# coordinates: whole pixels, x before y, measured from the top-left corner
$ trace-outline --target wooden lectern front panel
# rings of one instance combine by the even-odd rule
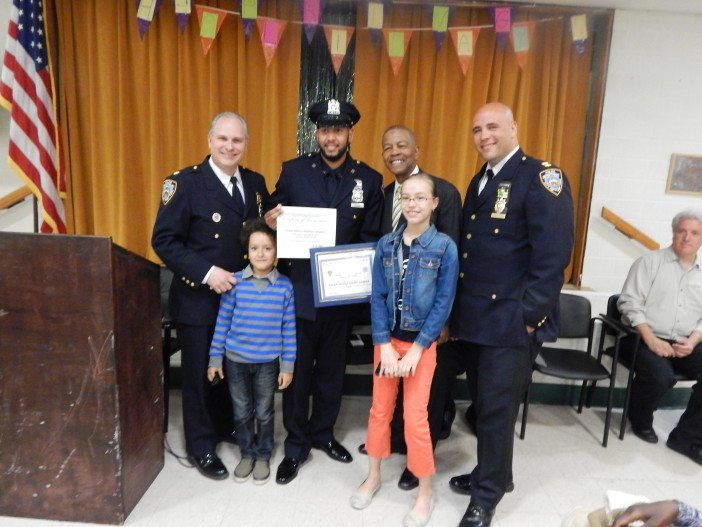
[[[0,233],[0,491],[0,515],[108,523],[121,523],[163,465],[159,414],[164,409],[160,400],[160,330],[156,335],[154,356],[157,364],[145,386],[142,400],[152,402],[137,408],[120,408],[117,356],[141,350],[116,350],[116,328],[113,257],[112,243],[109,238]],[[125,437],[131,433],[141,435],[151,460],[144,462],[140,495],[130,497],[125,507],[125,495],[130,492],[123,479]],[[125,430],[121,425],[127,413],[142,413],[141,420],[158,421],[153,430]],[[145,325],[154,314],[143,314]],[[154,449],[154,443],[159,443],[158,453]],[[143,302],[148,308],[153,300]]]

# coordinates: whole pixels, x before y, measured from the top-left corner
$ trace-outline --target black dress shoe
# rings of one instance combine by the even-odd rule
[[[228,478],[228,472],[221,460],[216,454],[208,452],[200,456],[190,455],[189,454],[188,459],[203,476],[216,480],[222,480]]]
[[[652,427],[643,428],[637,427],[633,425],[631,427],[633,433],[638,437],[644,441],[649,443],[654,444],[658,443],[659,439]]]
[[[277,469],[276,478],[276,483],[281,484],[286,484],[294,480],[298,473],[299,467],[301,463],[296,459],[288,457],[284,457]]]
[[[314,445],[313,446],[314,448],[322,450],[331,458],[337,461],[344,463],[351,463],[353,459],[350,453],[336,440],[333,439],[327,443]]]
[[[462,475],[452,477],[449,482],[450,488],[455,492],[460,494],[469,495],[471,492],[471,473]],[[509,482],[506,487],[505,492],[510,493],[514,490],[514,482]]]
[[[702,465],[702,445],[690,445],[679,442],[670,437],[669,437],[666,444],[668,447],[677,452],[688,457],[693,461],[701,465]]]
[[[363,455],[367,455],[367,449],[366,451],[365,443],[363,443],[358,446],[358,452]]]
[[[419,483],[418,478],[407,468],[405,468],[398,482],[398,487],[403,490],[411,490],[418,487]]]
[[[470,504],[459,524],[459,527],[486,527],[490,526],[494,513],[494,509],[488,511],[481,506],[476,504]]]

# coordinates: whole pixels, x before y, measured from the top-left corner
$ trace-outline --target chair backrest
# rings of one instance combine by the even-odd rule
[[[591,316],[591,304],[589,300],[582,296],[564,293],[561,293],[559,299],[560,325],[559,338],[587,338],[589,335]]]
[[[615,294],[610,296],[608,300],[607,307],[607,315],[618,322],[622,321],[621,320],[621,314],[617,306],[618,300],[620,296],[619,294]]]
[[[161,266],[159,275],[160,283],[161,310],[162,318],[162,323],[171,321],[171,318],[169,308],[169,293],[171,284],[173,277],[173,272],[165,266]]]

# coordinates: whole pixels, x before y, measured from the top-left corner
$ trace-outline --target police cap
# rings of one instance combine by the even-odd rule
[[[360,114],[354,105],[350,103],[333,99],[329,99],[318,102],[311,106],[308,113],[309,117],[318,127],[325,126],[333,126],[352,127],[360,118]]]

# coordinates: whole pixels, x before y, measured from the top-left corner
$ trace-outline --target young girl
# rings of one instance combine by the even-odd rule
[[[235,287],[222,295],[214,334],[209,354],[208,379],[223,378],[226,369],[230,393],[233,403],[234,421],[242,458],[234,471],[234,480],[244,482],[253,474],[253,483],[262,484],[268,480],[270,473],[269,462],[273,445],[274,419],[274,388],[285,389],[292,381],[296,349],[296,330],[293,288],[290,280],[275,269],[276,251],[276,233],[261,220],[252,220],[242,230],[242,247],[247,247],[249,264],[244,270],[234,275],[237,280]],[[257,425],[255,436],[254,417]]]
[[[435,472],[434,460],[428,422],[427,406],[436,360],[436,340],[449,315],[455,294],[458,270],[457,247],[448,236],[437,231],[429,220],[438,203],[432,178],[420,173],[403,182],[401,194],[402,212],[407,221],[407,226],[382,237],[378,243],[373,266],[371,309],[375,372],[366,446],[369,459],[369,471],[366,479],[351,497],[352,507],[359,509],[367,507],[380,486],[380,459],[390,455],[390,425],[400,378],[404,384],[404,414],[407,449],[407,468],[419,478],[419,490],[415,503],[402,522],[407,527],[424,526],[429,520],[433,507],[431,477]]]

